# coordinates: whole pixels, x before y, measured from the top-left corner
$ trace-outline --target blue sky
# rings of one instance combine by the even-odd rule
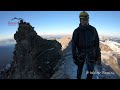
[[[51,35],[58,34],[72,34],[74,30],[74,29],[78,27],[80,22],[79,21],[79,13],[82,11],[0,11],[0,39],[11,38],[13,38],[13,36],[15,33],[18,27],[18,25],[11,25],[7,23],[10,22],[17,22],[17,20],[11,21],[11,19],[15,17],[19,18],[23,18],[26,22],[30,22],[30,24],[34,27],[35,27],[36,32],[40,35],[45,34],[53,34]],[[120,11],[86,11],[89,13],[90,17],[89,23],[95,27],[96,27],[97,30],[99,35],[105,35],[120,36]]]

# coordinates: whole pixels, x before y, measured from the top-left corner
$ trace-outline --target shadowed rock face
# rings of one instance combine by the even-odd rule
[[[56,69],[56,66],[61,58],[62,51],[61,50],[61,44],[55,40],[48,40],[41,38],[43,37],[38,36],[36,32],[34,31],[34,27],[33,27],[28,23],[24,22],[20,22],[19,24],[18,31],[14,34],[14,38],[16,41],[15,49],[13,58],[14,60],[11,65],[10,69],[6,71],[4,71],[4,78],[17,79],[49,79],[54,73]]]

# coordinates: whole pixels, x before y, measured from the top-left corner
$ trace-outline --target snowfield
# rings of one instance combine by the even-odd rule
[[[120,79],[120,70],[119,66],[120,66],[118,63],[118,58],[117,60],[116,54],[120,54],[120,43],[114,42],[116,41],[111,41],[107,38],[100,37],[100,42],[102,46],[101,54],[102,64],[102,70],[101,72],[99,68],[101,68],[97,65],[95,65],[93,79]],[[51,79],[78,79],[76,78],[77,72],[77,67],[73,62],[72,56],[71,45],[68,41],[71,41],[69,40],[65,38],[66,39],[61,39],[62,45],[63,47],[67,47],[63,50],[65,50],[63,54],[64,58],[63,63],[59,70],[55,73]],[[87,71],[86,64],[84,64],[83,71],[81,79],[86,79]],[[67,41],[62,41],[62,40],[66,40]]]

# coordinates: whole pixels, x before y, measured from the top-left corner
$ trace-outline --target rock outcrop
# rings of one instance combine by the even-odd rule
[[[62,47],[60,43],[55,40],[48,40],[41,38],[43,37],[38,36],[34,29],[35,28],[31,26],[30,23],[25,22],[22,20],[21,19],[19,25],[18,29],[14,35],[14,39],[16,40],[15,50],[14,52],[13,61],[9,70],[7,70],[7,74],[3,76],[5,77],[3,78],[14,79],[50,79],[55,72],[57,68],[58,67],[56,67],[58,63],[61,58],[62,54],[61,47]]]
[[[67,47],[69,42],[70,42],[71,39],[68,37],[64,37],[60,39],[58,39],[59,44],[60,42],[62,46],[62,50],[63,50]]]
[[[113,51],[108,45],[101,43],[100,42],[100,46],[101,50],[106,52]]]

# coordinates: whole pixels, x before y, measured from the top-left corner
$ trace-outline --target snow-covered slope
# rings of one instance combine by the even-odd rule
[[[109,38],[105,37],[102,37],[101,35],[100,40],[101,55],[102,61],[102,68],[103,68],[101,72],[99,70],[96,64],[95,67],[95,73],[93,77],[93,79],[101,79],[99,78],[106,79],[119,79],[120,77],[120,70],[119,66],[120,66],[118,62],[119,62],[118,60],[120,60],[120,59],[118,59],[118,56],[120,56],[120,43],[118,43],[114,41],[110,41]],[[77,67],[73,62],[71,48],[71,44],[68,42],[71,40],[65,39],[60,39],[62,40],[59,42],[66,42],[65,45],[63,44],[65,43],[61,43],[63,46],[67,46],[64,50],[63,52],[64,52],[63,54],[64,58],[62,66],[61,66],[59,71],[55,74],[53,75],[52,79],[76,79],[77,71]],[[85,79],[86,77],[86,64],[84,64],[82,76],[82,79]],[[68,40],[66,41],[62,41],[63,40]],[[61,76],[58,75],[60,74]],[[99,74],[100,73],[102,74]]]
[[[105,40],[107,41],[101,43],[108,45],[111,49],[112,49],[114,53],[120,53],[120,43],[118,43],[113,41]]]

